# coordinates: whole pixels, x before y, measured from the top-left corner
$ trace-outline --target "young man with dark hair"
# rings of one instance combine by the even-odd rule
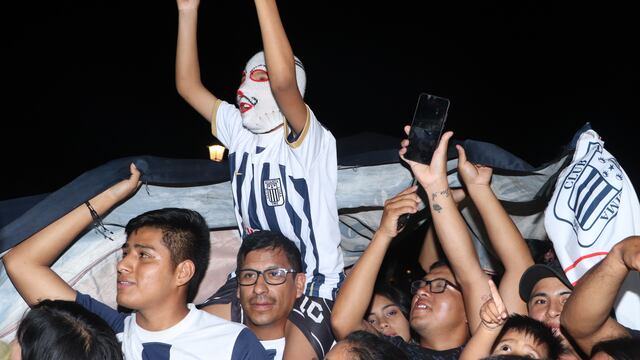
[[[561,328],[560,317],[566,302],[572,295],[573,291],[573,287],[565,275],[558,261],[556,260],[547,263],[535,264],[529,267],[522,275],[519,285],[519,294],[522,300],[526,303],[527,307],[528,315],[532,318],[542,322],[549,327],[561,338],[563,345],[567,350],[562,356],[563,359],[579,359],[580,357],[574,348],[572,343],[566,335],[565,331]]]
[[[121,313],[72,288],[49,267],[92,222],[116,204],[130,196],[139,186],[140,173],[132,163],[130,178],[116,184],[75,209],[13,248],[3,258],[7,273],[18,291],[27,303],[32,306],[45,299],[74,301],[104,319],[116,333],[122,344],[122,350],[126,359],[208,359],[214,352],[219,359],[266,359],[266,352],[249,329],[196,309],[187,299],[197,289],[207,262],[201,257],[209,254],[208,228],[203,218],[197,212],[185,209],[162,209],[139,215],[127,227],[127,239],[123,247],[123,257],[117,266],[117,304],[134,311],[133,313]]]
[[[128,237],[135,233],[140,229],[147,227],[162,230],[162,243],[170,250],[172,263],[175,266],[187,260],[194,262],[194,274],[187,287],[187,302],[192,302],[196,295],[200,284],[205,274],[209,264],[210,243],[209,238],[209,231],[204,220],[201,215],[194,211],[176,208],[166,208],[155,210],[144,213],[130,220],[125,228],[125,232]],[[128,243],[122,248],[127,249]]]
[[[12,349],[12,359],[31,360],[74,360],[78,359],[95,360],[111,359],[116,360],[123,358],[119,343],[114,332],[105,321],[75,302],[59,300],[44,300],[29,310],[21,321],[16,334],[16,339],[11,343]]]
[[[304,337],[317,348],[321,348],[322,358],[334,343],[332,331],[324,326],[324,314],[330,313],[329,305],[325,301],[317,302],[303,295],[305,281],[300,252],[294,243],[279,233],[265,230],[252,233],[245,238],[238,252],[236,276],[202,305],[204,310],[233,321],[246,324],[257,336],[268,352],[275,353],[274,359],[278,360],[284,357],[285,336],[287,329],[293,326],[304,331]]]

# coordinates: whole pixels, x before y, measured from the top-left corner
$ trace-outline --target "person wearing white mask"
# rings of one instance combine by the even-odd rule
[[[334,342],[330,324],[330,313],[337,290],[344,279],[342,254],[339,247],[340,237],[336,200],[337,172],[336,142],[330,131],[323,127],[303,99],[306,83],[305,69],[299,59],[294,56],[282,24],[275,0],[255,0],[264,49],[253,56],[246,65],[236,99],[236,106],[219,99],[203,86],[200,76],[196,36],[199,0],[177,0],[179,19],[176,65],[176,84],[178,92],[190,105],[211,123],[213,135],[228,148],[232,187],[237,221],[241,238],[260,230],[277,231],[293,241],[301,251],[306,281],[304,295],[297,300],[286,327],[286,343],[284,358],[322,358]],[[236,279],[230,279],[222,289],[203,305],[205,310],[230,319],[231,308],[229,296],[236,296],[233,288]],[[221,297],[229,302],[220,304]]]

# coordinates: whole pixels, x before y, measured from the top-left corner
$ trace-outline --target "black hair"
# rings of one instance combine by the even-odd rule
[[[21,348],[21,356],[23,360],[68,360],[85,359],[90,360],[123,359],[121,347],[113,330],[104,320],[75,302],[59,300],[44,300],[29,310],[21,321],[17,331],[16,338]]]
[[[493,351],[508,331],[514,331],[522,334],[526,336],[531,336],[537,344],[546,345],[548,353],[547,359],[556,359],[565,351],[559,338],[555,336],[552,330],[543,323],[530,317],[518,314],[511,314],[508,318],[492,346]]]
[[[301,254],[295,243],[287,238],[279,232],[263,230],[254,232],[243,239],[242,243],[237,256],[237,269],[242,269],[247,254],[252,251],[266,249],[274,250],[279,249],[284,252],[292,269],[299,273],[304,271],[301,264]]]
[[[531,360],[531,357],[518,355],[490,355],[492,356],[485,357],[480,360]]]
[[[409,318],[411,299],[408,294],[393,286],[385,283],[380,283],[375,286],[374,291],[374,295],[378,295],[386,297],[388,299],[398,307],[406,319],[409,320]],[[367,314],[370,312],[373,299],[372,297]]]
[[[557,259],[554,249],[553,244],[549,239],[542,240],[534,239],[524,239],[530,251],[531,255],[533,259],[535,264],[542,263],[547,263],[553,261]]]
[[[429,270],[430,271],[434,270],[436,268],[445,266],[451,268],[450,264],[449,264],[448,260],[444,259],[440,259],[430,265]]]
[[[458,285],[459,286],[458,280],[453,272],[453,270],[449,262],[446,258],[445,258],[438,260],[429,266],[429,270],[427,273],[432,271],[436,269],[436,268],[447,267],[451,272],[453,276],[454,284]]]
[[[408,359],[407,355],[397,347],[383,338],[365,331],[359,330],[349,334],[343,341],[347,343],[349,347],[347,351],[353,355],[352,360],[403,360]]]
[[[621,337],[623,338],[618,338],[602,341],[593,346],[591,353],[592,358],[597,352],[603,352],[617,360],[629,360],[640,359],[640,339],[629,337]]]
[[[186,260],[193,261],[195,268],[195,272],[188,285],[186,302],[191,302],[195,298],[200,284],[205,274],[209,264],[210,250],[209,229],[204,218],[196,211],[180,208],[164,208],[146,212],[130,220],[125,227],[125,231],[128,237],[139,229],[145,227],[160,229],[163,235],[162,240],[164,245],[169,249],[174,267]]]

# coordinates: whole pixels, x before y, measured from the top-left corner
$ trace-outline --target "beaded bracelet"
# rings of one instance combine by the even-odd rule
[[[108,234],[109,234],[113,235],[114,233],[105,226],[101,218],[97,212],[92,206],[89,201],[86,201],[85,204],[88,208],[90,212],[91,216],[93,220],[93,224],[97,232],[101,234],[106,238],[112,241],[113,241],[113,237],[112,239]]]

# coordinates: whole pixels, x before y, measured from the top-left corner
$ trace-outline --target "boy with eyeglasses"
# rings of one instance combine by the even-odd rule
[[[237,267],[235,280],[229,282],[215,295],[203,304],[203,309],[229,320],[247,325],[256,335],[267,351],[273,353],[275,360],[283,359],[285,340],[285,334],[288,326],[296,326],[315,347],[321,347],[326,353],[334,342],[333,335],[327,327],[322,325],[328,323],[324,319],[330,317],[330,304],[326,301],[320,301],[304,295],[305,275],[302,269],[300,252],[294,243],[279,233],[271,231],[256,231],[244,239],[237,256]]]

